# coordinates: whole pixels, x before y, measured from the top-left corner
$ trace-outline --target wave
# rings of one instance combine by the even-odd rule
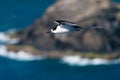
[[[17,60],[28,60],[26,61],[35,60],[40,60],[44,58],[38,55],[34,56],[36,55],[32,55],[32,54],[22,50],[18,52],[8,51],[7,50],[6,46],[4,45],[0,45],[0,56],[6,57]]]
[[[0,42],[8,42],[10,39],[10,37],[3,32],[0,32]]]
[[[79,56],[65,56],[62,58],[62,62],[65,63],[66,63],[72,66],[74,65],[81,66],[94,65],[103,65],[116,64],[120,63],[120,59],[110,60],[99,58],[90,59],[86,58],[83,58]]]
[[[0,32],[0,56],[7,57],[12,59],[21,60],[38,60],[42,59],[42,57],[37,55],[36,56],[31,54],[32,53],[29,53],[25,51],[21,50],[18,52],[11,51],[7,51],[6,44],[14,44],[20,41],[18,40],[20,39],[14,38],[10,38],[9,34],[14,33],[15,33],[15,30],[10,30],[6,32]]]
[[[13,44],[19,42],[19,39],[15,38],[9,38],[11,37],[7,34],[11,33],[9,32],[4,33],[6,32],[0,32],[0,41],[1,43],[5,43],[8,44],[6,43]],[[13,33],[13,31],[10,32]]]

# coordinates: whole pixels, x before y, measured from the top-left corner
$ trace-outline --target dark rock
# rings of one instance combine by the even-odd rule
[[[60,50],[64,51],[64,50],[83,51],[107,52],[110,52],[116,50],[120,47],[120,23],[119,25],[120,19],[120,15],[119,17],[120,12],[119,5],[112,2],[110,1],[112,0],[58,0],[57,2],[48,8],[44,15],[40,19],[36,20],[34,24],[25,30],[24,31],[20,36],[21,44],[31,45],[36,46],[39,50],[48,51],[56,50]],[[84,27],[88,27],[99,26],[104,27],[100,29],[88,29],[87,31],[77,32],[73,34],[52,35],[55,38],[51,38],[49,34],[45,33],[53,26],[54,26],[54,20],[56,20],[57,19],[66,20],[70,21],[75,22],[79,25]]]

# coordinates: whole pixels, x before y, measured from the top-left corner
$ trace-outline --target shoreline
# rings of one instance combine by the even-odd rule
[[[51,54],[51,56],[41,55],[33,55],[30,53],[26,52],[22,50],[18,52],[8,51],[4,51],[6,49],[5,46],[4,46],[2,50],[3,50],[3,53],[1,50],[0,53],[2,52],[3,54],[0,54],[0,56],[9,58],[10,59],[16,60],[19,61],[30,61],[39,60],[54,59],[59,59],[60,63],[66,64],[72,66],[83,66],[96,65],[94,66],[100,65],[104,65],[119,64],[120,62],[120,58],[116,59],[109,60],[101,58],[95,58],[91,59],[87,58],[84,57],[84,58],[80,56],[76,55],[70,55],[58,56],[60,57],[56,56],[58,57],[54,56],[54,58]]]
[[[16,40],[15,42],[14,38],[10,38],[10,36],[4,32],[2,32],[2,37],[0,37],[0,41],[6,41],[6,44],[0,45],[1,50],[0,51],[0,56],[6,57],[12,59],[20,61],[31,61],[36,60],[51,59],[60,59],[60,62],[65,63],[71,65],[85,66],[90,65],[100,65],[115,64],[120,63],[120,58],[108,59],[96,57],[92,58],[94,57],[88,58],[84,56],[80,56],[80,54],[76,52],[76,53],[69,51],[65,54],[65,52],[63,55],[63,52],[53,51],[55,52],[51,52],[47,53],[49,52],[45,52],[42,54],[35,54],[35,55],[31,52],[23,50],[20,50],[17,52],[13,50],[14,51],[8,51],[7,48],[7,44],[14,44],[19,41],[16,41],[19,39],[15,38]],[[90,52],[89,57],[95,54],[96,53],[91,53]],[[1,32],[0,34],[1,36]],[[100,53],[99,55],[101,55]],[[108,55],[110,55],[109,53]],[[2,40],[3,39],[5,40]],[[10,41],[12,42],[9,42]]]
[[[52,51],[54,50],[50,51],[42,51],[37,49],[33,46],[29,45],[15,45],[11,44],[13,45],[6,45],[7,49],[7,51],[11,51],[18,52],[22,50],[36,56],[36,55],[40,55],[48,58],[60,58],[66,56],[80,56],[81,58],[85,58],[92,59],[99,58],[109,60],[119,59],[120,57],[120,56],[119,52],[105,53],[90,52],[77,52],[69,50],[63,51],[58,51],[56,50]]]

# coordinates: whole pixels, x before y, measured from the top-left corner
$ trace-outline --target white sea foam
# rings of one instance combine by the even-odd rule
[[[84,66],[91,65],[102,65],[115,64],[120,63],[120,59],[112,60],[108,60],[99,58],[91,59],[86,58],[82,58],[78,56],[65,56],[62,58],[62,62],[65,63],[69,64],[70,65]]]
[[[10,37],[4,33],[2,32],[0,32],[0,41],[3,42],[8,42],[10,39]]]
[[[0,45],[0,56],[7,57],[12,59],[21,60],[38,60],[43,59],[43,57],[36,55],[38,56],[32,55],[32,54],[22,50],[18,52],[8,51],[7,50],[6,46],[4,45]]]
[[[13,44],[18,42],[20,41],[16,38],[10,38],[10,37],[7,33],[1,32],[0,33],[0,42]]]
[[[42,59],[42,57],[37,55],[38,56],[32,55],[32,54],[22,50],[18,51],[20,52],[7,51],[6,44],[14,44],[20,41],[18,40],[20,39],[14,38],[9,38],[11,37],[7,34],[13,33],[16,31],[14,30],[10,30],[6,32],[0,32],[0,42],[5,44],[1,44],[0,47],[0,56],[8,57],[9,58],[19,60],[38,60]]]

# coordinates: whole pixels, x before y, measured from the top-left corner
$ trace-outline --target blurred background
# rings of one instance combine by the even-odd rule
[[[1,0],[0,3],[0,79],[3,80],[42,80],[59,80],[63,79],[74,80],[113,80],[119,80],[120,72],[120,42],[120,0],[45,0],[6,0]],[[65,20],[76,23],[81,26],[86,27],[90,27],[99,26],[103,28],[99,29],[89,29],[85,31],[77,32],[73,34],[60,34],[62,35],[54,34],[45,34],[48,30],[55,26],[54,20]]]

